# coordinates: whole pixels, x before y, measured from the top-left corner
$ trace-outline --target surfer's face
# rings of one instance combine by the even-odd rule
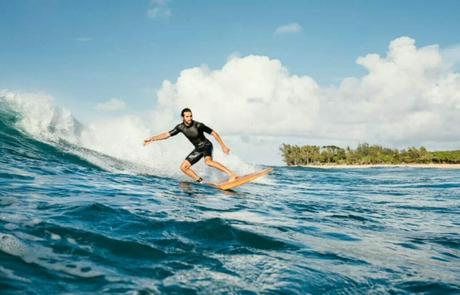
[[[190,125],[192,122],[193,117],[191,112],[185,112],[183,116],[183,120],[186,125]]]

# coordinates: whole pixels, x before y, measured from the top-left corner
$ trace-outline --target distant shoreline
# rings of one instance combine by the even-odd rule
[[[391,167],[457,169],[460,167],[460,149],[448,151],[429,151],[423,146],[419,148],[411,147],[401,150],[388,148],[378,145],[370,145],[366,143],[362,143],[357,145],[356,149],[344,148],[332,145],[323,146],[309,145],[302,146],[286,144],[282,144],[280,148],[283,160],[287,165],[296,165],[319,168],[358,168]],[[379,163],[377,164],[360,164],[362,163]]]
[[[349,164],[321,164],[319,165],[291,165],[291,167],[300,167],[313,168],[336,169],[334,168],[343,169],[347,169],[368,168],[424,168],[447,169],[460,169],[460,164],[365,164],[361,165],[355,164],[347,165]]]

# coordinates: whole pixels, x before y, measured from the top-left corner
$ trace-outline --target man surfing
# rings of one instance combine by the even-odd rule
[[[181,132],[188,138],[195,147],[195,148],[186,158],[182,163],[180,167],[181,171],[194,180],[198,182],[203,182],[203,179],[196,174],[190,167],[196,163],[204,156],[205,164],[209,166],[217,169],[225,173],[229,176],[229,181],[234,181],[239,177],[233,172],[220,163],[212,159],[213,144],[204,136],[204,132],[212,135],[221,146],[224,153],[228,155],[230,150],[224,143],[218,133],[202,123],[193,120],[192,111],[188,108],[186,108],[181,111],[181,115],[184,121],[173,128],[171,131],[162,133],[144,140],[144,146],[154,141],[163,140],[176,135]]]

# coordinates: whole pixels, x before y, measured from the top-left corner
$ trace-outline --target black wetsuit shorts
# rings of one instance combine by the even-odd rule
[[[207,141],[201,146],[195,148],[186,158],[186,160],[190,162],[191,166],[197,162],[203,157],[210,156],[212,157],[213,146],[211,142]]]

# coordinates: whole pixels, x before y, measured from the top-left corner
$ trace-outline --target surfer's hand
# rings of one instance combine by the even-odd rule
[[[144,141],[144,145],[143,143],[144,146],[148,145],[151,141],[151,139],[147,139],[145,140]]]
[[[226,146],[225,146],[223,147],[222,148],[223,152],[228,155],[230,153],[230,149]]]

